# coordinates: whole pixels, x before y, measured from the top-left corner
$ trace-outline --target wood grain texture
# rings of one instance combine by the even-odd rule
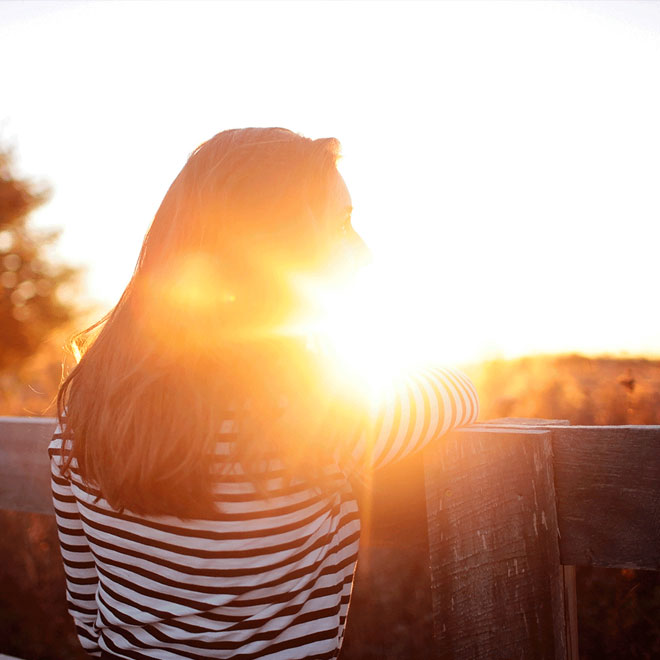
[[[576,568],[574,565],[562,565],[563,574],[565,614],[565,625],[567,637],[567,660],[579,660],[578,628]]]
[[[509,417],[505,418],[499,418],[482,422],[479,426],[492,426],[494,425],[499,427],[508,426],[544,426],[569,425],[569,420],[560,420],[540,418],[514,418]]]
[[[610,567],[660,570],[660,426],[604,426],[594,427],[576,426],[552,428],[555,483],[560,534],[560,551],[562,564],[591,565]]]
[[[556,659],[567,657],[563,573],[560,563],[553,474],[551,431],[535,429],[500,429],[475,426],[453,432],[425,453],[425,469],[434,621],[437,646],[436,658],[469,659],[517,658]]]
[[[0,509],[53,514],[50,489],[50,473],[47,447],[56,426],[56,419],[49,418],[0,417]]]

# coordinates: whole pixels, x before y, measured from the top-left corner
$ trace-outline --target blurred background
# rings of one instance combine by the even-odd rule
[[[339,167],[353,195],[354,225],[372,249],[380,299],[400,322],[391,337],[407,333],[424,356],[462,368],[474,380],[481,398],[481,420],[507,416],[569,419],[572,424],[660,424],[660,306],[656,304],[660,234],[660,2],[615,2],[17,2],[0,4],[0,415],[53,416],[56,388],[72,361],[63,348],[70,337],[112,309],[130,279],[144,235],[167,188],[196,146],[223,129],[247,126],[283,126],[313,138],[335,136],[343,145]],[[63,580],[53,522],[49,517],[0,511],[0,652],[31,659],[82,658],[65,608]],[[660,658],[660,583],[653,572],[578,568],[580,655],[584,658]],[[387,580],[364,569],[359,574],[342,658],[424,658],[431,614],[425,594],[406,592],[406,615],[387,626],[400,629],[401,644],[382,649],[383,612],[368,606],[375,590],[396,603],[415,580],[416,566],[402,566],[399,553]]]

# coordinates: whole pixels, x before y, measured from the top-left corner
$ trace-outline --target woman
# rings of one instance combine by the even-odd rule
[[[337,658],[341,647],[357,557],[360,528],[358,507],[349,482],[372,468],[397,460],[457,427],[475,422],[479,407],[474,387],[462,373],[449,369],[427,369],[385,389],[374,406],[333,367],[332,359],[304,330],[306,321],[319,312],[301,282],[349,278],[366,258],[366,247],[350,225],[351,197],[336,167],[339,145],[335,139],[311,140],[279,127],[223,131],[196,149],[169,189],[146,236],[133,277],[115,308],[73,342],[80,360],[62,384],[58,396],[58,427],[50,446],[53,494],[67,582],[67,599],[82,645],[92,655],[107,658]]]

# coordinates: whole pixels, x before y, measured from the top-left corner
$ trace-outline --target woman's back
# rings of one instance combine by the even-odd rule
[[[454,428],[476,421],[479,405],[474,387],[462,373],[448,369],[436,369],[419,373],[382,403],[369,424],[370,431],[357,433],[349,459],[330,461],[325,468],[324,488],[314,487],[304,478],[290,480],[281,459],[269,460],[263,482],[266,492],[258,493],[251,479],[236,464],[227,465],[236,431],[234,420],[227,420],[216,449],[214,491],[217,513],[206,519],[183,520],[168,516],[147,516],[113,510],[94,488],[84,485],[73,462],[68,478],[60,474],[62,434],[59,427],[50,446],[54,500],[67,579],[67,596],[83,647],[95,655],[103,651],[122,658],[336,658],[341,647],[357,556],[360,532],[359,511],[347,476],[401,458]]]

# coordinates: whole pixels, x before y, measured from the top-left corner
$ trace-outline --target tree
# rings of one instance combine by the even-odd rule
[[[37,230],[29,226],[28,221],[32,211],[47,201],[50,196],[50,188],[16,176],[13,170],[13,151],[0,146],[0,391],[9,380],[13,380],[28,360],[37,353],[47,339],[56,331],[68,326],[82,312],[73,303],[63,298],[62,293],[63,286],[72,286],[79,280],[80,268],[55,263],[47,254],[47,248],[57,240],[62,230]]]

